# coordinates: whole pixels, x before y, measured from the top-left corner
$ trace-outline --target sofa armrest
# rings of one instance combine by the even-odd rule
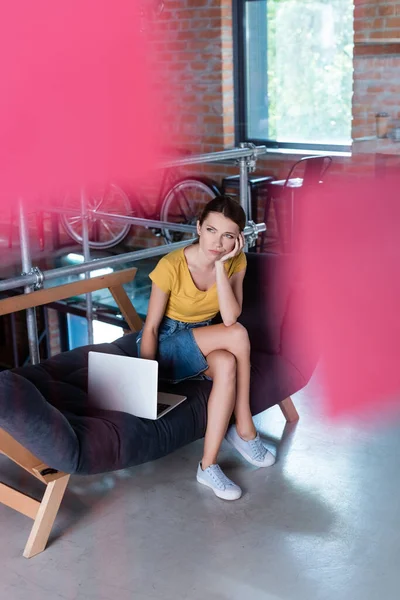
[[[289,298],[287,310],[283,322],[281,333],[281,339],[280,354],[294,366],[302,376],[304,380],[304,386],[308,383],[316,367],[319,357],[319,353],[310,328],[310,324],[306,320],[304,289],[301,283],[296,283]]]

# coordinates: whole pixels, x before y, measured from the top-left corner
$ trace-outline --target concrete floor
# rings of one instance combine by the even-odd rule
[[[0,505],[1,548],[0,600],[204,600],[369,600],[396,599],[400,597],[399,474],[398,459],[400,448],[399,423],[366,425],[359,422],[334,425],[322,417],[321,387],[315,377],[310,385],[294,398],[302,419],[296,426],[286,426],[278,408],[271,409],[256,421],[271,447],[279,446],[279,461],[273,468],[261,470],[248,465],[225,444],[221,453],[221,463],[229,475],[246,490],[241,500],[230,503],[219,500],[207,489],[196,484],[195,473],[202,446],[197,442],[159,461],[113,474],[72,479],[55,525],[47,551],[30,560],[23,559],[21,554],[29,532],[30,520]],[[3,459],[0,463],[2,479],[36,491],[42,488]]]

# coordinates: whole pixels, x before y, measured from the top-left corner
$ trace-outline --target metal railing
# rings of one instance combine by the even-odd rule
[[[88,228],[88,210],[85,196],[82,192],[81,204],[82,226],[82,243],[84,260],[82,264],[42,271],[37,267],[32,266],[30,249],[23,203],[20,201],[20,236],[21,258],[23,272],[20,276],[0,281],[0,291],[4,291],[24,287],[24,292],[29,293],[42,287],[45,281],[50,281],[66,276],[84,274],[89,277],[91,271],[105,267],[111,267],[169,253],[173,250],[184,247],[191,243],[192,239],[130,252],[111,257],[96,259],[91,259],[90,254]],[[245,238],[255,244],[258,234],[266,230],[266,225],[262,223],[257,224],[252,221],[248,176],[255,168],[257,158],[267,152],[266,146],[257,147],[251,144],[240,144],[239,148],[206,154],[194,155],[170,161],[166,161],[159,165],[162,168],[215,162],[236,161],[240,170],[240,202],[246,214],[248,223],[244,231]],[[111,221],[122,222],[149,227],[154,227],[189,233],[196,233],[196,227],[192,225],[180,224],[141,218],[131,217],[100,212],[96,212],[97,216]],[[28,337],[31,362],[35,364],[40,362],[35,309],[29,309],[27,313]],[[87,306],[88,334],[89,342],[93,341],[93,308],[90,294],[87,294]],[[52,209],[52,212],[71,212],[66,210]]]
[[[190,239],[182,241],[125,253],[116,256],[97,259],[86,260],[78,265],[67,266],[49,270],[42,271],[36,267],[30,273],[24,273],[19,276],[0,281],[0,291],[10,290],[28,286],[38,289],[47,281],[53,281],[60,278],[73,275],[78,275],[107,267],[114,267],[119,265],[137,261],[156,256],[160,256],[168,253],[176,249],[185,247],[194,241]],[[255,236],[266,230],[265,223],[246,225],[244,232],[244,237]],[[187,231],[195,233],[197,227],[187,225],[185,231]]]

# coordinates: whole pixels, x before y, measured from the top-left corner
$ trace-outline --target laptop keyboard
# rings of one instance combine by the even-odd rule
[[[157,405],[157,415],[158,415],[171,406],[169,404],[159,403]]]

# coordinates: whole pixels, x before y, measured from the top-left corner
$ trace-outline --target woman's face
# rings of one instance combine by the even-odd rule
[[[235,242],[240,233],[239,226],[234,222],[223,215],[222,213],[210,212],[200,227],[199,220],[197,223],[197,232],[199,236],[199,243],[201,248],[205,255],[216,260],[220,259],[223,255],[232,251],[235,245]]]

